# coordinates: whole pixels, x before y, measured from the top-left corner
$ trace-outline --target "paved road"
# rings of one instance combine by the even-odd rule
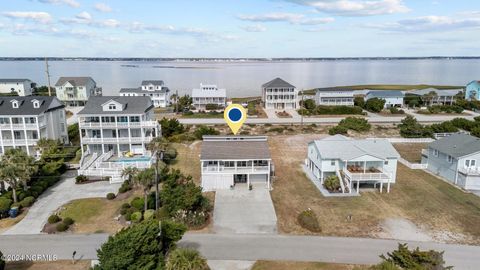
[[[72,200],[86,198],[101,197],[105,197],[107,193],[112,192],[117,193],[119,185],[117,184],[109,184],[109,182],[99,182],[80,185],[76,185],[75,182],[76,171],[69,171],[62,176],[62,180],[54,186],[45,191],[37,200],[29,210],[26,216],[17,224],[2,234],[36,234],[40,233],[46,223],[49,216],[60,207]]]
[[[396,248],[398,241],[388,240],[353,238],[275,235],[263,234],[256,235],[193,234],[188,233],[180,242],[180,246],[196,248],[209,260],[240,260],[253,261],[262,259],[269,260],[318,261],[323,262],[361,264],[374,264],[380,260],[378,256]],[[96,251],[107,238],[108,234],[92,234],[90,235],[36,235],[0,236],[0,249],[6,256],[32,254],[55,255],[60,259],[70,259],[73,251],[77,251],[77,258],[90,259],[96,259]],[[432,249],[445,251],[445,259],[448,265],[453,265],[456,270],[470,270],[479,269],[480,261],[480,246],[451,245],[425,242],[407,242],[411,248],[418,246],[422,249]]]

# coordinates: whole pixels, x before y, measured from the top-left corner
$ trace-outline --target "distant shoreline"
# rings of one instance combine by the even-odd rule
[[[404,60],[480,60],[480,56],[431,56],[429,57],[341,57],[335,58],[337,57],[288,58],[159,58],[127,57],[46,57],[50,61],[126,61],[149,62],[161,61],[170,62],[293,62],[298,61],[305,62],[328,61],[369,61],[376,60],[381,61]],[[0,57],[0,61],[45,61],[45,57]]]

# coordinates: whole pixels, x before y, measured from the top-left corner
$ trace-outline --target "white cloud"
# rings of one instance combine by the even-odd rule
[[[104,3],[96,3],[94,6],[94,7],[97,11],[104,12],[111,12],[112,10],[112,8],[106,4]]]
[[[119,27],[121,23],[117,20],[113,19],[106,19],[108,20],[104,20],[98,23],[101,25],[101,26],[115,28],[115,27]]]
[[[60,20],[61,23],[68,24],[82,24],[94,27],[106,27],[115,28],[120,26],[122,24],[117,20],[113,19],[101,20],[96,20],[87,12],[81,12],[74,17],[76,18],[64,18]]]
[[[389,32],[435,32],[450,31],[454,30],[480,28],[480,18],[455,18],[444,16],[424,16],[415,18],[402,20],[395,22],[380,24],[370,24],[366,25],[367,27],[374,28]]]
[[[246,31],[249,32],[263,32],[267,31],[267,28],[264,26],[260,24],[254,24],[256,25],[252,25],[242,26],[241,28]]]
[[[300,5],[309,6],[315,8],[317,11],[342,16],[369,16],[409,12],[409,8],[403,3],[403,0],[284,0],[286,1],[295,3]]]
[[[76,8],[80,7],[80,3],[74,0],[38,0],[38,1],[43,3],[54,4],[58,5],[63,4]]]
[[[76,18],[81,20],[90,21],[92,20],[92,16],[87,12],[86,13],[85,11],[80,13],[75,16]]]
[[[6,17],[14,19],[21,19],[30,20],[43,24],[47,24],[51,22],[52,21],[52,17],[49,13],[43,12],[25,12],[15,11],[13,12],[3,12],[2,14]]]
[[[333,22],[335,18],[306,18],[304,14],[288,13],[266,13],[268,14],[250,15],[238,15],[237,18],[244,21],[259,22],[287,22],[291,24],[310,25],[323,24]]]

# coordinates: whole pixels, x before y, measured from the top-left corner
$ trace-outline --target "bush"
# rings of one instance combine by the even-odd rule
[[[196,139],[201,140],[204,135],[218,135],[221,133],[215,129],[211,127],[208,127],[204,125],[200,125],[194,132],[194,135]]]
[[[189,269],[190,270],[211,270],[207,263],[206,259],[202,257],[200,253],[196,249],[177,248],[169,254],[165,269],[168,270]]]
[[[125,181],[124,181],[118,191],[120,193],[124,193],[132,189],[132,184],[127,180]]]
[[[49,215],[48,222],[49,224],[53,224],[58,222],[62,220],[61,219],[58,215],[54,214],[50,216]]]
[[[206,104],[205,107],[206,110],[217,110],[222,108],[217,104]]]
[[[63,223],[67,225],[68,226],[72,225],[73,223],[74,225],[74,221],[73,219],[69,217],[65,217],[63,220]]]
[[[366,119],[354,117],[347,117],[339,122],[339,126],[344,126],[345,128],[359,132],[369,131],[371,128],[371,126]]]
[[[144,208],[144,199],[139,197],[135,197],[131,202],[132,203],[130,203],[132,207],[136,208],[138,210],[142,211]]]
[[[136,209],[132,208],[127,209],[123,210],[126,212],[123,215],[126,221],[131,221],[131,217],[134,212],[136,212]]]
[[[60,223],[56,225],[56,230],[59,232],[63,232],[67,230],[68,230],[69,226],[67,224],[63,223]]]
[[[474,121],[479,122],[480,122],[480,116],[476,116],[475,118],[474,116]]]
[[[364,97],[360,96],[356,96],[355,98],[354,96],[354,105],[359,107],[364,108],[365,106],[365,101]]]
[[[458,132],[458,128],[451,122],[449,121],[438,124],[432,124],[430,127],[433,133],[449,133]]]
[[[3,198],[5,197],[0,197],[0,215],[2,215],[2,213],[5,213],[9,211],[12,204],[12,200],[11,199]]]
[[[303,101],[303,107],[308,110],[311,111],[309,110],[314,110],[316,106],[316,104],[314,100],[312,99],[307,99]]]
[[[35,199],[33,196],[31,196],[24,198],[21,202],[20,200],[20,205],[23,207],[29,207],[34,203]]]
[[[3,258],[4,258],[3,255],[3,254],[0,250],[0,270],[4,270],[5,268],[5,262]]]
[[[402,137],[409,138],[419,138],[432,137],[433,133],[431,129],[418,123],[418,121],[412,116],[409,115],[402,119],[401,124],[397,126],[400,128],[400,133]]]
[[[365,104],[365,109],[372,112],[379,112],[383,110],[386,100],[377,98],[372,98],[368,100],[367,100]]]
[[[163,119],[159,121],[162,128],[162,135],[167,138],[168,138],[174,135],[178,135],[183,133],[185,132],[185,128],[177,119],[173,118],[163,118]]]
[[[405,111],[401,109],[399,109],[396,107],[391,107],[389,110],[391,114],[405,114]]]
[[[131,205],[128,203],[124,203],[121,205],[121,209],[127,209],[131,208]]]
[[[132,222],[136,222],[136,223],[141,221],[142,219],[142,212],[138,211],[136,213],[135,211],[132,215],[131,213],[131,217],[130,217]]]
[[[155,211],[153,209],[149,209],[145,211],[144,214],[144,220],[146,220],[153,219],[155,216]]]
[[[302,228],[306,229],[312,232],[321,232],[321,228],[316,215],[311,209],[310,209],[303,211],[298,215],[297,220],[299,224]]]
[[[338,134],[347,135],[348,133],[348,129],[346,127],[342,126],[337,126],[330,128],[328,132],[330,136],[331,135],[335,135]]]
[[[335,175],[330,175],[332,176],[328,176],[324,181],[324,185],[327,190],[331,192],[339,191],[341,187],[339,178]]]
[[[112,200],[116,198],[116,195],[113,193],[109,193],[106,195],[106,199],[108,200]]]
[[[88,177],[84,175],[78,175],[75,179],[76,184],[80,184],[85,182],[88,181]]]

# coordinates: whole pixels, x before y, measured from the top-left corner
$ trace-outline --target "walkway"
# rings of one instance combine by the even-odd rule
[[[272,234],[277,232],[277,220],[273,204],[268,190],[262,185],[260,186],[254,186],[253,190],[248,190],[246,186],[242,188],[238,187],[233,190],[222,190],[216,191],[214,213],[214,229],[216,233],[234,233],[238,234],[255,233],[267,233]]]
[[[68,171],[56,185],[48,189],[41,195],[30,209],[25,217],[21,221],[11,228],[2,234],[6,235],[33,234],[39,234],[46,223],[49,216],[60,207],[72,200],[96,197],[105,197],[107,193],[112,192],[116,193],[118,191],[119,185],[111,184],[108,182],[100,182],[78,185],[75,184],[76,171]]]
[[[187,233],[178,245],[196,248],[209,260],[241,260],[246,261],[269,260],[311,261],[337,263],[360,264],[374,264],[380,261],[379,255],[396,249],[398,244],[397,240],[389,240],[358,238],[301,236],[264,234],[260,235],[242,234],[237,235],[219,234],[191,234]],[[90,235],[33,235],[11,236],[0,236],[0,250],[7,256],[12,254],[21,255],[35,254],[50,255],[55,255],[61,260],[71,259],[73,251],[77,251],[77,258],[90,259],[96,259],[96,251],[107,238],[108,234],[92,234]],[[454,266],[456,270],[476,270],[480,264],[480,246],[472,246],[443,244],[428,242],[415,242],[401,241],[406,243],[412,248],[417,246],[423,249],[432,249],[445,252],[444,257],[446,264]]]

